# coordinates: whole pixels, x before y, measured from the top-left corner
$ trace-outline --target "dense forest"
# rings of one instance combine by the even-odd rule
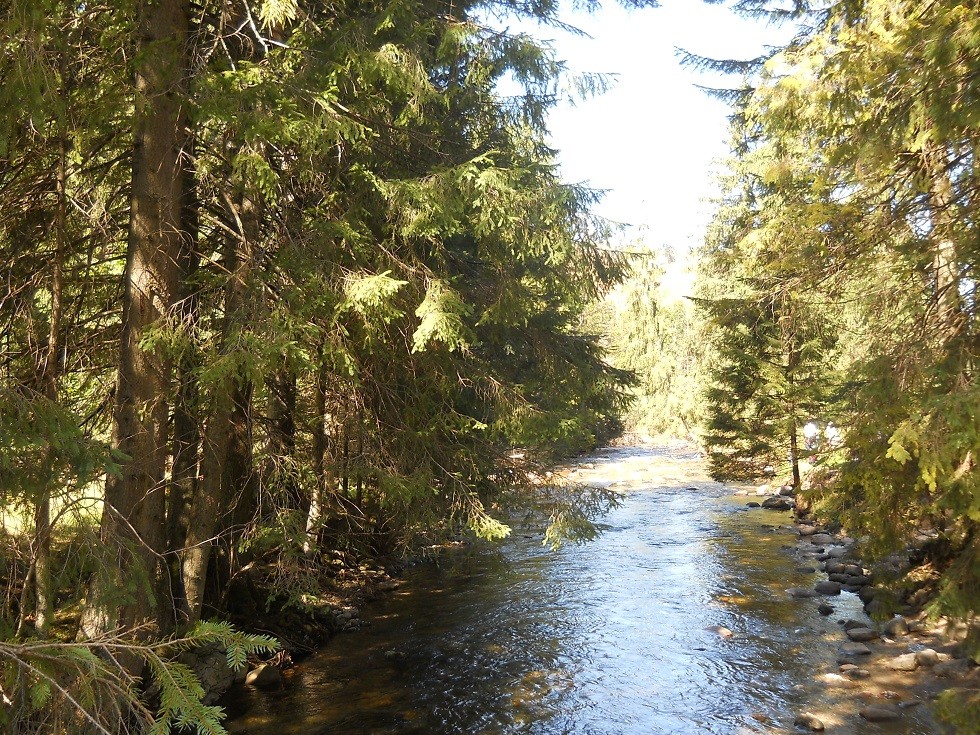
[[[975,468],[980,442],[976,377],[978,343],[976,283],[980,254],[975,210],[980,189],[976,162],[980,17],[959,2],[838,2],[806,15],[794,42],[758,63],[750,85],[734,90],[733,159],[723,199],[703,250],[698,300],[713,327],[706,439],[717,476],[758,477],[766,466],[788,466],[799,486],[799,465],[806,454],[823,479],[811,490],[811,502],[881,548],[894,547],[924,529],[936,530],[959,560],[946,570],[936,610],[961,615],[976,608],[980,488]],[[820,430],[805,448],[801,430],[810,422]]]
[[[799,24],[790,44],[751,61],[689,59],[743,80],[735,89],[713,91],[732,103],[732,158],[689,299],[663,289],[670,255],[610,248],[610,227],[590,212],[598,193],[561,181],[547,138],[547,112],[563,95],[595,93],[602,77],[571,77],[546,43],[501,29],[513,18],[562,27],[554,2],[319,2],[299,0],[0,1],[0,434],[0,726],[13,733],[221,732],[221,717],[179,653],[215,645],[234,666],[279,644],[229,625],[246,609],[315,608],[319,591],[342,571],[456,538],[505,538],[512,510],[533,508],[550,521],[546,542],[590,537],[592,516],[612,500],[600,491],[540,482],[549,462],[604,444],[624,428],[702,441],[718,479],[787,475],[812,508],[883,554],[928,535],[936,571],[933,613],[968,619],[980,604],[976,283],[980,247],[976,224],[980,14],[955,0],[736,3],[741,12]]]
[[[4,517],[0,651],[4,727],[19,731],[117,732],[191,722],[203,732],[219,731],[218,712],[200,705],[201,690],[172,654],[191,646],[220,643],[233,663],[276,644],[270,639],[236,633],[224,623],[198,626],[202,618],[225,621],[245,590],[301,608],[336,567],[463,533],[493,539],[510,531],[493,509],[529,492],[536,463],[597,445],[614,430],[628,376],[605,363],[595,337],[580,328],[580,312],[624,274],[620,257],[601,248],[607,228],[589,213],[593,192],[561,183],[545,139],[545,113],[569,80],[547,47],[488,21],[511,16],[557,22],[552,4],[425,2],[323,3],[168,0],[100,3],[12,0],[0,4],[3,50],[0,56],[0,256],[5,264],[0,362],[0,484]],[[592,500],[554,491],[536,499],[552,517],[551,538],[584,533]],[[156,679],[156,694],[140,700],[138,682],[145,669]],[[578,79],[582,92],[598,81]]]
[[[977,165],[980,57],[980,14],[965,2],[866,1],[795,5],[799,32],[788,46],[748,63],[691,59],[702,66],[745,74],[743,86],[718,92],[733,102],[732,159],[718,211],[701,252],[697,302],[708,325],[705,440],[714,474],[722,478],[756,478],[769,469],[789,477],[815,511],[840,523],[878,554],[916,546],[926,563],[932,592],[929,613],[970,620],[980,605],[980,486],[976,466],[980,449],[977,284],[980,250],[977,225],[980,184]],[[974,731],[979,700],[973,699],[974,714],[962,716],[963,731]]]

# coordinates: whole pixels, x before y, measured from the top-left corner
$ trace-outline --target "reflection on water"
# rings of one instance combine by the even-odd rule
[[[305,735],[391,733],[685,734],[731,734],[790,731],[794,714],[805,708],[818,710],[836,733],[882,732],[858,719],[853,697],[818,687],[813,675],[836,670],[834,658],[840,627],[817,614],[813,600],[788,600],[785,588],[813,584],[815,574],[798,571],[799,561],[780,547],[793,541],[789,513],[745,512],[743,500],[727,497],[730,490],[704,477],[696,457],[678,449],[630,448],[606,453],[574,472],[579,479],[604,482],[628,493],[628,500],[606,518],[603,536],[589,544],[551,552],[520,532],[498,551],[470,549],[409,573],[406,585],[375,609],[369,628],[335,638],[325,650],[298,666],[283,693],[243,692],[228,706],[247,711],[229,722],[230,733],[254,735]],[[923,707],[891,732],[915,735],[935,732]],[[845,617],[861,613],[857,597],[845,594],[834,603]],[[727,640],[708,627],[723,626],[735,634]]]

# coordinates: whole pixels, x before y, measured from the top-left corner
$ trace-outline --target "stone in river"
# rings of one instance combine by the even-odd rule
[[[860,642],[866,642],[875,640],[879,637],[877,632],[870,628],[860,627],[858,628],[852,628],[846,631],[846,635],[850,640]]]
[[[824,546],[833,543],[834,538],[828,534],[822,533],[818,533],[810,536],[810,542],[815,545]]]
[[[819,532],[818,527],[806,525],[802,525],[798,528],[798,532],[801,537],[807,537],[812,536]]]
[[[866,720],[873,722],[882,722],[893,721],[901,719],[902,714],[900,708],[890,705],[870,705],[860,710],[860,716]]]
[[[754,501],[750,501],[752,502],[747,503],[747,507],[750,508],[758,508],[760,507],[760,503]]]
[[[848,656],[854,656],[871,655],[871,649],[862,642],[848,642],[841,645],[840,649],[842,653]]]
[[[817,732],[822,732],[825,728],[823,722],[817,717],[811,713],[805,712],[800,714],[795,718],[794,723],[795,727]]]
[[[969,661],[965,659],[952,659],[947,661],[942,661],[933,668],[933,673],[937,676],[943,678],[961,678],[967,676],[972,668]]]
[[[871,677],[871,673],[867,669],[859,668],[855,668],[844,672],[846,676],[852,679],[856,680],[867,679]]]
[[[900,637],[908,634],[909,630],[907,619],[900,615],[897,615],[886,622],[883,629],[885,633],[893,637]]]
[[[874,598],[876,594],[876,589],[870,586],[864,586],[858,594],[859,599],[866,604],[870,603]]]
[[[791,496],[795,494],[794,489],[792,485],[787,484],[782,486],[779,490],[779,494],[783,496]]]
[[[826,595],[839,595],[841,591],[841,586],[839,582],[824,581],[816,584],[814,588],[815,592]]]
[[[802,588],[789,588],[787,591],[791,597],[800,599],[805,598],[811,598],[816,597],[818,593],[813,590]]]
[[[729,629],[723,626],[717,625],[713,625],[705,628],[704,630],[715,633],[720,637],[724,639],[728,639],[733,637],[733,632]]]
[[[853,688],[858,686],[855,681],[840,674],[834,673],[825,673],[816,677],[817,680],[828,687]]]
[[[916,657],[916,653],[908,653],[896,657],[887,662],[886,665],[890,669],[898,671],[914,671],[919,665]]]
[[[866,622],[853,619],[847,619],[838,622],[843,626],[845,631],[856,628],[868,627],[868,623]]]
[[[818,610],[819,614],[826,616],[830,615],[834,612],[834,608],[830,605],[824,602],[823,602],[818,605]]]
[[[791,510],[795,505],[791,499],[778,496],[768,498],[762,502],[762,507],[771,510]]]
[[[837,582],[843,584],[847,584],[849,579],[850,579],[849,575],[841,573],[832,573],[828,575],[829,581]]]
[[[827,561],[825,565],[825,570],[830,574],[847,574],[846,569],[847,565],[838,561]]]
[[[847,552],[847,548],[843,546],[834,546],[827,549],[826,552],[829,558],[834,559],[838,559],[846,556]]]
[[[928,648],[915,653],[915,660],[918,666],[927,667],[932,667],[941,662],[940,660],[939,654],[933,649]]]
[[[277,667],[266,664],[262,664],[248,674],[246,678],[246,684],[254,685],[259,688],[278,688],[282,683],[282,677],[280,672]]]

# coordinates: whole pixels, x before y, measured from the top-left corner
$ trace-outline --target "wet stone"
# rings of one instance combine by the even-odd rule
[[[954,679],[964,677],[968,674],[971,668],[970,663],[965,659],[953,659],[948,661],[940,662],[933,667],[933,672],[937,677]]]
[[[909,630],[907,619],[900,615],[898,615],[887,621],[883,627],[883,631],[887,634],[893,637],[900,637],[908,634]]]
[[[845,656],[862,656],[871,654],[871,649],[863,643],[859,642],[848,642],[841,645],[840,650]]]
[[[834,608],[830,605],[826,603],[820,603],[817,608],[820,615],[829,616],[834,612]]]
[[[841,586],[839,582],[825,581],[816,584],[814,588],[815,592],[826,595],[839,595],[841,591]]]
[[[866,720],[873,722],[881,722],[894,721],[900,719],[902,715],[901,711],[898,707],[891,705],[870,705],[860,710],[860,716]]]
[[[801,599],[817,597],[818,593],[814,590],[802,588],[791,588],[787,591],[791,597]]]
[[[939,663],[940,663],[940,655],[934,650],[929,648],[916,652],[915,659],[918,666],[927,667],[933,667]]]
[[[908,653],[896,657],[887,662],[886,666],[891,669],[897,671],[915,671],[919,665],[915,653]]]
[[[877,632],[870,628],[860,627],[846,630],[846,634],[850,640],[858,642],[866,642],[875,640],[879,637]]]
[[[811,713],[805,712],[798,715],[794,720],[794,726],[798,728],[815,732],[820,732],[824,731],[825,727],[822,721]]]
[[[768,498],[762,502],[762,508],[773,510],[790,510],[795,507],[795,503],[791,499],[779,496],[775,496]]]
[[[282,684],[282,677],[280,671],[274,666],[267,664],[262,664],[248,674],[246,678],[246,684],[253,685],[258,688],[266,689],[277,688]]]
[[[815,545],[820,546],[825,546],[834,542],[833,537],[828,534],[821,533],[817,533],[810,537],[810,542]]]

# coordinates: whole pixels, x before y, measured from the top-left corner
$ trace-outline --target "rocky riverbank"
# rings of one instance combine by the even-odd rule
[[[796,542],[784,548],[797,557],[799,573],[819,572],[822,579],[811,586],[791,586],[786,589],[787,597],[812,600],[820,613],[836,623],[838,633],[826,637],[827,645],[836,648],[836,670],[814,671],[812,675],[819,689],[833,689],[847,697],[835,696],[832,709],[816,705],[794,714],[794,728],[804,731],[847,732],[855,717],[875,723],[900,722],[910,709],[948,697],[976,695],[980,688],[980,667],[969,658],[964,644],[969,632],[968,627],[945,619],[929,620],[922,608],[929,598],[926,588],[914,580],[930,576],[909,561],[917,557],[914,548],[869,566],[860,558],[856,541],[837,531],[822,527],[806,513],[800,513],[787,528],[796,534]],[[797,504],[790,485],[774,488],[765,485],[755,490],[741,490],[738,494],[756,498],[747,502],[747,508],[795,511]],[[840,614],[835,600],[848,593],[856,594],[863,605],[863,615]],[[900,594],[901,580],[911,580]],[[936,733],[947,731],[937,722]]]

